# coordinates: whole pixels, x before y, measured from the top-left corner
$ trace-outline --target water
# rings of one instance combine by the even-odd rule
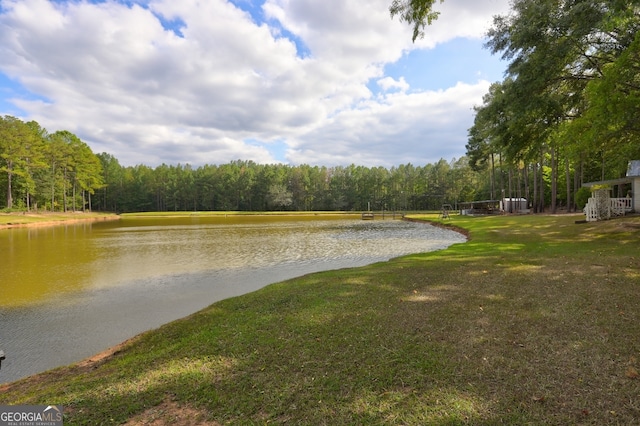
[[[130,218],[119,221],[40,228],[9,229],[0,231],[1,270],[0,275],[0,347],[7,356],[0,369],[0,383],[8,382],[58,366],[79,361],[135,335],[197,311],[219,300],[251,292],[271,283],[318,271],[366,265],[406,254],[437,250],[465,240],[460,234],[425,224],[397,221],[365,221],[335,217],[259,217],[255,216],[203,217],[194,216],[178,218]]]

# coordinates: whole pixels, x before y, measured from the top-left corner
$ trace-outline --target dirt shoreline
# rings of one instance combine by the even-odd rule
[[[45,220],[49,214],[44,213],[45,214],[25,214],[23,218],[37,218],[37,220],[32,222],[27,221],[21,222],[20,221],[4,223],[0,223],[0,230],[6,229],[30,227],[46,227],[63,225],[74,224],[85,222],[95,222],[120,220],[120,216],[113,214],[97,215],[89,217],[82,217],[85,213],[73,213],[61,216],[54,214],[50,214],[53,218],[50,220]]]
[[[416,218],[406,217],[402,219],[409,222],[423,223],[427,223],[431,225],[436,227],[453,231],[461,234],[466,237],[468,242],[470,239],[470,232],[466,229],[450,224],[437,221],[429,219],[421,218]]]

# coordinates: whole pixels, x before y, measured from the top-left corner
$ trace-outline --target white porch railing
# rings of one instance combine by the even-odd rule
[[[585,207],[584,211],[587,221],[607,220],[613,217],[624,216],[625,214],[633,211],[633,207],[632,198],[613,198],[598,196],[589,198],[587,205]]]
[[[612,211],[620,212],[623,216],[625,213],[630,213],[633,209],[632,198],[627,197],[625,198],[612,198],[610,199]]]

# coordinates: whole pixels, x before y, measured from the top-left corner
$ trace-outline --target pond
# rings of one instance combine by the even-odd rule
[[[189,217],[124,218],[115,222],[99,222],[41,228],[19,228],[0,231],[0,252],[2,256],[2,271],[0,275],[0,349],[7,355],[0,368],[0,383],[8,382],[58,366],[79,361],[142,332],[195,312],[219,300],[251,292],[271,283],[318,271],[366,265],[407,254],[437,250],[465,240],[461,234],[424,224],[395,220],[362,221],[349,216],[195,216]]]

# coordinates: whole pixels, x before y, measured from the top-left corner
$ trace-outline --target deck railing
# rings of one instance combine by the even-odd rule
[[[621,213],[617,215],[622,215],[632,212],[633,208],[632,203],[632,198],[628,197],[624,198],[610,198],[612,213],[613,215],[613,211]]]
[[[590,198],[584,210],[587,221],[593,221],[610,219],[612,217],[624,216],[625,214],[633,211],[633,205],[632,198],[612,198],[604,199],[596,197]]]

